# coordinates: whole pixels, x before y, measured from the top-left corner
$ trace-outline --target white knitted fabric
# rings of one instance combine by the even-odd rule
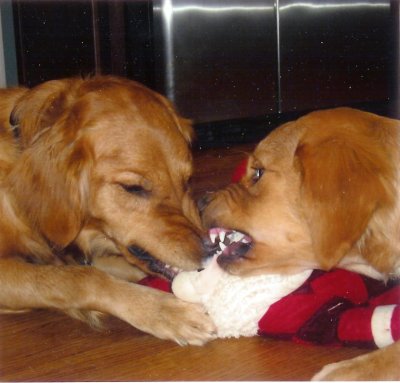
[[[303,284],[311,274],[312,270],[307,270],[298,274],[286,276],[278,275],[263,275],[251,277],[240,277],[231,275],[223,271],[218,265],[215,257],[203,271],[197,272],[182,272],[173,280],[172,289],[175,295],[184,300],[203,304],[217,327],[217,335],[221,338],[248,336],[253,336],[257,334],[259,321],[272,304],[290,293]]]

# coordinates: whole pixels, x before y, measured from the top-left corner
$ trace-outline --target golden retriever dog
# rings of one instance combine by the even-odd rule
[[[192,172],[191,154],[189,148],[192,132],[189,121],[180,117],[164,97],[135,82],[120,78],[99,76],[87,79],[66,79],[46,82],[32,89],[16,88],[0,90],[0,308],[3,313],[42,308],[62,310],[73,316],[96,324],[100,313],[111,314],[148,333],[183,344],[201,345],[213,337],[214,326],[201,307],[180,301],[172,295],[126,281],[140,278],[144,273],[135,271],[136,266],[145,272],[172,278],[179,269],[197,268],[202,255],[202,234],[198,214],[190,197],[188,182]]]
[[[328,270],[337,267],[346,268],[385,280],[400,276],[400,121],[349,108],[338,108],[333,110],[317,111],[281,126],[266,137],[249,157],[246,173],[240,182],[215,193],[207,195],[200,203],[204,224],[209,227],[223,227],[244,232],[253,237],[251,246],[239,248],[227,257],[220,258],[221,266],[231,273],[244,276],[265,273],[289,274],[312,268]],[[316,379],[363,380],[400,379],[400,345],[396,343],[391,346],[351,360],[328,366],[315,376]]]

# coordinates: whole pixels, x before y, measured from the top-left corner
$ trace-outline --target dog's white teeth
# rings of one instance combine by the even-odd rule
[[[231,240],[235,242],[239,242],[246,236],[242,233],[238,232],[234,232],[232,236]]]
[[[225,239],[226,232],[225,231],[221,231],[219,234],[219,238],[222,243]]]
[[[243,239],[242,242],[243,243],[248,244],[246,243],[250,243],[251,242],[246,239]]]
[[[215,233],[211,233],[210,235],[210,239],[212,243],[215,243],[217,236],[217,234]]]
[[[220,242],[219,245],[220,249],[223,251],[227,246],[222,242]]]

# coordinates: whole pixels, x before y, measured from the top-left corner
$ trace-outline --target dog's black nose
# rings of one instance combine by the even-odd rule
[[[213,192],[207,192],[207,193],[200,197],[197,201],[197,206],[200,213],[202,213],[208,205],[210,203]]]

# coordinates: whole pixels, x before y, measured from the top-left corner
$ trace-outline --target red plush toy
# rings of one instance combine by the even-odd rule
[[[347,270],[337,269],[327,272],[319,270],[310,270],[290,276],[268,275],[242,278],[228,274],[221,269],[216,261],[221,251],[208,262],[203,271],[182,272],[173,281],[172,290],[180,299],[203,304],[216,324],[218,337],[234,337],[260,335],[282,339],[290,339],[297,342],[330,345],[349,345],[373,348],[389,345],[400,338],[400,286],[398,280],[386,283]],[[229,238],[230,244],[246,240],[245,236],[238,232],[212,228],[209,235],[213,242]],[[171,292],[171,285],[162,279],[154,277],[148,277],[141,283]],[[243,161],[236,170],[233,178],[235,182],[239,181],[245,172],[247,162]]]
[[[229,275],[220,269],[215,271],[219,267],[215,261],[201,272],[183,272],[177,276],[171,288],[180,299],[203,304],[216,324],[219,337],[234,337],[260,335],[282,339],[290,339],[297,342],[330,345],[349,345],[368,348],[383,347],[392,343],[400,338],[400,284],[393,282],[388,284],[350,271],[338,269],[328,272],[316,270],[287,277],[270,275],[244,278]],[[167,292],[171,289],[169,283],[155,277],[148,277],[141,282],[146,285],[161,288]]]

